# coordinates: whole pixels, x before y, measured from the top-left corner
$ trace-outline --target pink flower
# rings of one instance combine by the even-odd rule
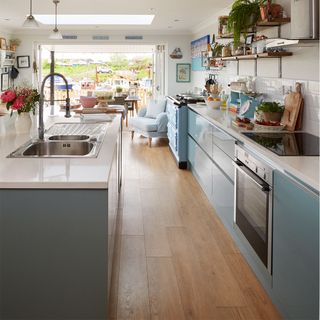
[[[14,102],[11,108],[14,110],[18,110],[22,108],[23,108],[24,104],[24,98],[26,97],[22,96],[18,96]]]
[[[9,90],[5,92],[1,95],[1,98],[2,102],[9,102],[13,101],[16,97],[16,93],[12,90]]]

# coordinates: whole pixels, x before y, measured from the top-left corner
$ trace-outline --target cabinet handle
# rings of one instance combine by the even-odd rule
[[[239,161],[233,161],[233,165],[235,166],[236,170],[238,170],[244,174],[253,182],[263,191],[265,192],[269,192],[270,190],[269,184],[265,183],[248,169]]]

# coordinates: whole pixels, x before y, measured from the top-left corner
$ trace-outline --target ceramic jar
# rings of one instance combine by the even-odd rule
[[[29,112],[23,112],[19,114],[21,115],[17,115],[15,122],[15,129],[16,133],[29,133],[32,126],[32,120]]]

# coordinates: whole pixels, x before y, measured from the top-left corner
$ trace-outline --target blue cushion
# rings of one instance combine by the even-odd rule
[[[157,131],[158,130],[158,126],[156,120],[156,119],[149,118],[143,117],[132,117],[134,118],[130,118],[129,121],[130,126],[131,126],[139,130],[147,132],[153,131]]]

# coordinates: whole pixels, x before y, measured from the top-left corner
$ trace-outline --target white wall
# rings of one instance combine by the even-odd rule
[[[143,44],[165,44],[168,52],[166,56],[167,74],[166,73],[168,87],[167,91],[170,96],[185,91],[190,90],[191,86],[191,83],[176,83],[176,63],[189,63],[191,59],[190,54],[190,49],[191,35],[144,35],[144,40],[128,41],[124,40],[124,34],[115,34],[110,36],[110,40],[102,44],[129,44],[131,43],[136,45],[140,43]],[[32,64],[34,60],[34,48],[38,44],[93,44],[102,45],[101,41],[95,41],[91,39],[91,34],[79,34],[78,39],[76,40],[49,41],[47,35],[38,36],[22,34],[16,34],[13,36],[22,40],[21,45],[18,47],[16,55],[30,55],[31,59],[31,67],[27,69],[19,69],[19,81],[33,81],[34,73],[33,74]],[[169,55],[175,47],[180,47],[183,53],[183,58],[178,60],[174,60],[169,57]],[[68,32],[68,34],[78,34],[75,32]]]
[[[291,87],[294,89],[296,82],[303,82],[303,92],[305,103],[303,130],[315,134],[319,136],[320,119],[319,66],[319,40],[307,43],[303,43],[295,46],[287,47],[293,52],[293,56],[282,58],[282,78],[279,78],[279,59],[268,59],[258,60],[257,65],[256,91],[265,94],[265,99],[270,100],[274,99],[283,100],[284,91]],[[231,81],[237,79],[237,62],[228,62],[227,67],[217,73],[219,82],[225,86]],[[192,88],[199,87],[203,89],[205,82],[208,77],[209,73],[216,73],[216,72],[200,71],[192,72]],[[250,75],[254,76],[254,61],[239,61],[239,77]],[[212,35],[213,33],[217,35],[218,26],[217,22],[205,27],[201,30],[195,30],[192,38],[196,39],[208,34]],[[260,29],[258,33],[267,35],[270,38],[277,37],[277,27]],[[290,15],[290,0],[282,0],[276,2],[282,4],[287,13]],[[290,24],[281,27],[281,33],[283,37],[290,35]],[[228,8],[217,14],[216,21],[219,15],[228,14],[229,10]],[[231,40],[224,39],[220,42],[227,42]]]

